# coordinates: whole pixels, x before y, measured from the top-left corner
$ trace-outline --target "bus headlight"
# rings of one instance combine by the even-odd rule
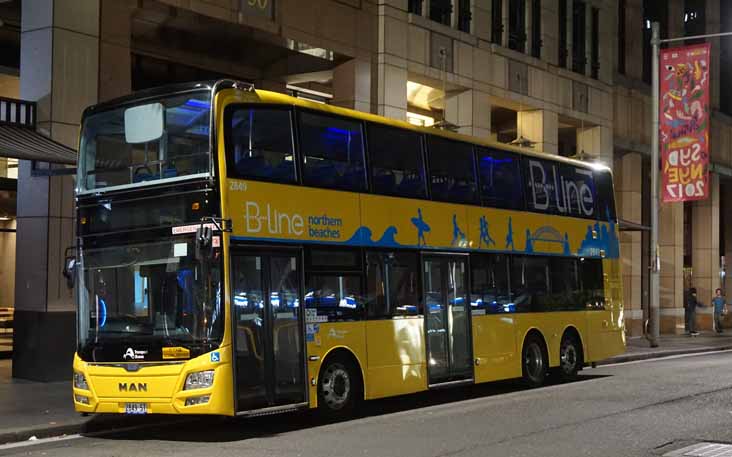
[[[80,389],[85,390],[89,390],[89,387],[85,378],[84,374],[78,372],[74,372],[73,375],[73,383],[74,387]]]
[[[214,376],[214,370],[209,370],[205,371],[195,372],[188,374],[184,386],[184,390],[199,389],[207,388],[213,386]]]

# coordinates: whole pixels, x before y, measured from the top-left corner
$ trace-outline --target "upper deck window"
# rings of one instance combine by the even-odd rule
[[[365,191],[367,187],[364,165],[364,157],[362,131],[360,122],[339,117],[323,115],[307,112],[301,112],[299,117],[300,145],[303,163],[303,180],[305,185],[309,185],[333,189],[356,191]]]
[[[231,115],[229,125],[229,133],[227,144],[227,159],[228,173],[230,177],[263,179],[276,182],[291,183],[296,181],[295,165],[293,148],[291,119],[289,110],[285,109],[248,107],[236,109]]]
[[[521,181],[520,160],[519,155],[500,150],[480,147],[477,149],[478,167],[480,179],[480,194],[484,205],[491,207],[524,210],[523,186]]]
[[[525,188],[527,205],[530,210],[560,215],[596,219],[605,219],[608,213],[601,207],[592,169],[525,156],[524,161],[523,178],[526,184]]]
[[[371,123],[368,127],[368,141],[372,178],[373,191],[378,194],[400,196],[410,198],[426,198],[421,135],[407,130],[383,126]]]
[[[208,174],[210,169],[209,134],[210,110],[210,91],[206,90],[142,101],[90,115],[83,121],[79,162],[79,191],[87,191],[129,187],[149,182]]]
[[[457,203],[475,203],[477,199],[474,169],[473,150],[471,144],[449,140],[434,136],[428,136],[430,180],[432,198],[436,200]]]

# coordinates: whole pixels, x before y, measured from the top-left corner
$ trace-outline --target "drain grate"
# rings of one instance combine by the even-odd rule
[[[726,444],[707,442],[702,442],[668,453],[664,454],[663,457],[732,457],[732,445]]]

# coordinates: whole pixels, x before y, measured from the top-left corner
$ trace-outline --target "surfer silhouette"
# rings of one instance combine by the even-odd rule
[[[418,234],[418,246],[422,246],[427,244],[424,234],[430,231],[430,227],[423,219],[421,209],[422,208],[418,208],[418,217],[411,218],[412,224],[417,228]]]
[[[456,213],[453,216],[453,237],[452,244],[453,246],[461,244],[466,239],[465,233],[460,230],[457,220]]]

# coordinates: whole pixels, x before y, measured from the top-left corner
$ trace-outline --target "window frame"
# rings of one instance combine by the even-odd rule
[[[417,269],[414,273],[416,276],[417,314],[411,315],[399,315],[393,314],[389,316],[372,316],[370,312],[368,304],[365,304],[365,319],[370,321],[404,319],[413,319],[424,318],[423,282],[422,265],[422,252],[409,249],[397,249],[399,250],[380,248],[368,248],[362,250],[363,267],[364,297],[364,302],[368,296],[368,272],[367,265],[369,253],[378,254],[382,256],[389,253],[412,255],[416,260],[416,265]]]
[[[298,184],[306,187],[330,190],[335,191],[359,193],[370,193],[371,187],[369,176],[369,165],[365,123],[363,120],[353,117],[340,115],[324,111],[296,106],[292,105],[295,107],[294,112],[294,126],[293,131],[296,139],[297,159],[299,169],[300,177]],[[308,183],[305,178],[305,157],[302,136],[301,119],[303,112],[312,115],[355,123],[359,125],[361,137],[361,149],[363,162],[363,177],[365,186],[361,189],[342,189]]]
[[[224,131],[224,160],[226,168],[226,178],[234,179],[255,181],[286,185],[302,185],[302,176],[299,155],[300,155],[297,134],[297,129],[294,105],[281,104],[239,103],[234,103],[225,107],[223,119]],[[239,176],[234,172],[235,168],[235,164],[233,161],[233,143],[231,125],[231,121],[235,112],[241,108],[246,109],[253,108],[272,109],[285,111],[289,111],[290,123],[290,138],[292,146],[293,162],[295,176],[295,180],[290,182],[280,182],[271,180],[264,177],[249,177]]]
[[[482,206],[480,197],[478,175],[477,177],[476,157],[475,150],[477,146],[473,143],[459,140],[455,140],[445,137],[437,135],[424,135],[424,149],[426,173],[425,178],[427,182],[428,190],[428,197],[431,201],[455,204]],[[473,182],[475,187],[471,201],[456,201],[448,199],[443,199],[435,198],[433,189],[432,176],[431,150],[429,143],[429,138],[436,138],[442,141],[464,144],[470,147],[471,151],[470,158],[471,156]]]
[[[385,123],[369,122],[364,122],[364,128],[365,134],[364,136],[368,186],[368,193],[374,195],[423,200],[431,200],[430,188],[428,181],[427,148],[425,135],[423,133],[403,128],[391,126]],[[406,132],[419,137],[419,156],[421,160],[421,168],[420,172],[424,189],[424,196],[420,197],[408,196],[401,195],[397,193],[391,193],[377,192],[374,188],[373,162],[371,144],[370,138],[372,125],[382,129]]]
[[[515,152],[491,146],[474,145],[473,149],[474,157],[474,165],[477,177],[477,189],[479,204],[482,207],[520,211],[528,211],[526,191],[525,186],[526,184],[524,176],[523,155]],[[511,156],[515,156],[517,163],[518,177],[518,181],[521,187],[521,196],[520,207],[516,208],[507,206],[493,206],[487,204],[482,191],[482,175],[480,171],[480,156],[481,150],[494,151]]]

